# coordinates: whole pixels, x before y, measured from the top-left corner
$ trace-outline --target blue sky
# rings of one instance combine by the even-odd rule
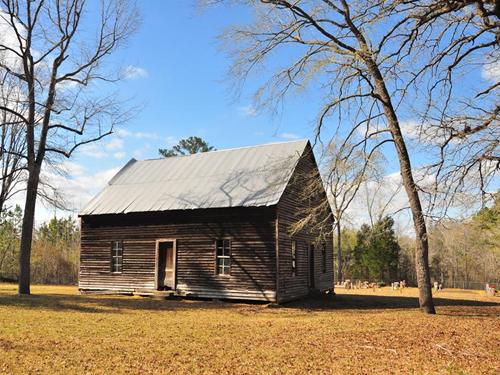
[[[151,0],[138,3],[142,13],[142,25],[126,46],[108,60],[109,66],[120,66],[129,77],[119,84],[120,96],[130,98],[142,106],[142,110],[128,123],[116,130],[115,134],[98,143],[83,147],[72,159],[65,161],[70,179],[64,179],[65,191],[69,205],[76,211],[98,191],[114,173],[132,157],[137,159],[158,158],[158,148],[172,146],[180,139],[193,135],[200,136],[219,149],[229,148],[312,137],[313,124],[318,108],[306,93],[299,98],[291,98],[286,104],[284,111],[277,116],[269,113],[257,113],[252,105],[251,96],[246,94],[236,97],[227,76],[227,70],[230,62],[221,50],[217,38],[229,24],[246,21],[249,15],[244,13],[241,8],[217,8],[200,11],[195,1],[176,0],[172,1]],[[67,214],[41,205],[37,210],[37,220],[42,221],[56,213],[61,215]],[[252,91],[249,85],[248,94]]]
[[[69,206],[76,212],[132,157],[137,159],[158,158],[158,148],[170,147],[180,139],[193,135],[200,136],[219,149],[306,138],[312,139],[315,120],[321,105],[319,98],[309,91],[302,92],[300,96],[288,98],[278,117],[267,112],[257,113],[252,105],[251,94],[254,88],[252,80],[239,98],[231,91],[232,83],[226,75],[230,61],[220,49],[217,38],[228,25],[246,22],[251,16],[239,7],[220,7],[201,10],[196,7],[196,1],[180,0],[149,0],[139,2],[143,23],[124,49],[110,57],[108,64],[113,67],[121,67],[128,77],[118,85],[121,96],[131,98],[144,108],[129,122],[117,130],[115,134],[98,143],[83,148],[71,159],[65,162],[69,176],[61,181],[61,186],[68,199]],[[397,165],[393,149],[391,145],[384,150],[387,158],[387,174],[397,175]],[[54,214],[64,215],[68,213],[41,206],[37,210],[37,222],[47,219]],[[422,156],[414,152],[413,157],[414,165],[422,162]]]
[[[235,9],[210,9],[201,13],[191,1],[154,1],[139,2],[143,13],[143,24],[126,49],[112,57],[125,68],[130,67],[135,76],[121,84],[123,96],[133,97],[136,102],[144,104],[143,110],[123,128],[128,132],[153,134],[158,137],[125,138],[126,146],[123,150],[126,154],[126,159],[136,155],[142,158],[158,157],[157,147],[169,145],[176,140],[192,135],[201,136],[217,148],[235,147],[289,139],[307,137],[312,131],[311,121],[316,112],[309,113],[309,108],[289,106],[283,116],[275,118],[267,114],[256,114],[248,97],[236,98],[231,92],[231,85],[226,75],[229,62],[218,47],[217,37],[230,22],[237,22],[244,19],[244,15]]]

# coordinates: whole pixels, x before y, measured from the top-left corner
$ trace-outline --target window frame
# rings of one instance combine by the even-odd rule
[[[214,243],[215,251],[215,275],[219,277],[231,277],[232,261],[232,239],[227,237],[221,237],[215,239]],[[219,247],[218,244],[219,241],[222,241],[223,254],[225,254],[226,247],[224,246],[226,241],[229,243],[228,248],[228,255],[219,255],[218,252]],[[223,259],[229,260],[229,264],[227,267],[225,264],[221,266],[223,270],[226,266],[228,269],[228,273],[221,273],[220,270],[219,261]]]
[[[291,268],[292,274],[293,276],[297,276],[298,273],[297,268],[297,240],[291,240]]]
[[[123,241],[121,240],[116,240],[111,242],[110,267],[110,273],[115,274],[122,274],[123,272],[123,256],[124,250]],[[118,244],[117,248],[114,244]],[[120,269],[119,271],[114,269]],[[116,264],[115,262],[116,259]]]

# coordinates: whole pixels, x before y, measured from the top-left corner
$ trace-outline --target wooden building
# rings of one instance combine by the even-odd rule
[[[311,202],[313,197],[303,198],[303,192],[310,179],[320,179],[311,146],[306,140],[216,151],[194,155],[139,161],[131,159],[108,184],[81,212],[81,251],[79,285],[80,291],[108,291],[141,293],[158,290],[170,290],[179,295],[281,302],[302,297],[314,290],[330,290],[333,286],[333,254],[331,237],[319,238],[316,229],[306,227],[292,235],[289,227],[306,214],[304,201]],[[314,195],[315,201],[327,199],[321,182]],[[333,220],[329,207],[324,213],[324,223],[331,228]]]

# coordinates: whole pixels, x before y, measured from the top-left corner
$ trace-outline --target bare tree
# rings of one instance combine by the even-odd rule
[[[287,60],[283,68],[273,73],[262,89],[258,91],[260,102],[272,104],[281,99],[293,88],[303,88],[315,77],[322,80],[326,102],[319,117],[317,131],[319,136],[328,118],[335,114],[340,124],[346,114],[350,114],[350,129],[344,132],[348,140],[353,134],[363,132],[363,137],[357,142],[353,142],[352,152],[359,148],[372,152],[393,143],[398,159],[403,182],[411,208],[416,236],[416,264],[420,307],[424,312],[435,313],[429,274],[427,229],[423,210],[414,176],[411,162],[397,110],[402,95],[395,92],[393,75],[397,66],[394,60],[401,61],[401,57],[390,60],[381,52],[389,44],[394,44],[390,41],[391,29],[381,36],[382,30],[376,33],[369,32],[376,25],[387,21],[394,10],[385,8],[385,2],[381,1],[371,3],[323,0],[319,2],[275,0],[246,1],[257,8],[257,20],[251,25],[228,32],[233,48],[234,63],[232,72],[242,79],[279,49],[292,46],[297,48],[289,54],[295,57],[293,61]],[[378,136],[383,134],[387,136],[381,140]]]
[[[134,4],[125,0],[101,1],[99,7],[89,4],[84,0],[33,1],[29,0],[2,0],[0,15],[4,28],[11,36],[0,43],[0,51],[8,53],[10,62],[2,61],[0,68],[16,81],[20,91],[20,102],[26,110],[20,111],[10,106],[0,105],[0,110],[11,113],[24,128],[26,148],[25,158],[27,172],[26,193],[20,250],[19,294],[30,294],[30,259],[35,209],[42,167],[48,157],[70,157],[80,146],[97,141],[112,133],[114,127],[129,117],[130,113],[123,110],[119,96],[101,86],[107,82],[116,82],[121,76],[105,70],[103,66],[107,57],[124,43],[137,26],[138,14]],[[96,27],[84,22],[92,17],[96,22]]]
[[[26,168],[25,157],[26,146],[23,125],[16,116],[9,111],[3,110],[0,113],[0,166],[1,170],[0,183],[0,216],[5,209],[7,201],[22,190],[23,179]],[[9,74],[4,72],[3,78],[0,84],[0,101],[2,106],[12,108],[12,104],[20,104],[19,99],[20,92],[14,84]],[[24,112],[22,108],[16,108],[16,111]]]
[[[447,217],[448,209],[456,204],[461,205],[464,193],[477,201],[480,196],[483,204],[493,198],[491,186],[500,169],[500,129],[498,117],[500,106],[498,95],[500,84],[500,2],[493,0],[460,0],[454,1],[440,0],[425,2],[410,0],[398,2],[390,2],[399,21],[387,35],[387,39],[398,40],[398,56],[411,58],[411,65],[400,72],[406,76],[405,82],[400,85],[400,90],[408,96],[406,101],[418,120],[410,131],[433,157],[433,161],[422,168],[422,176],[433,176],[433,183],[422,184],[421,189],[429,203],[429,214],[438,219]],[[426,100],[419,100],[423,93]]]
[[[399,180],[391,181],[389,177],[380,173],[373,173],[371,178],[364,181],[361,191],[364,197],[366,208],[370,221],[370,225],[373,227],[376,222],[382,220],[383,217],[388,216],[393,216],[408,207],[393,207],[393,204],[396,197],[401,191],[402,187],[403,187]]]
[[[327,144],[323,151],[322,170],[325,181],[327,193],[333,210],[333,214],[335,221],[337,256],[337,280],[342,282],[343,276],[343,265],[342,238],[341,234],[344,221],[344,216],[351,205],[361,187],[366,183],[366,179],[375,174],[375,172],[379,167],[378,162],[379,154],[366,155],[362,150],[352,151],[353,144],[348,142],[344,142],[340,139],[335,138]]]
[[[237,27],[227,33],[234,62],[232,73],[244,81],[250,72],[262,67],[259,76],[268,78],[257,92],[257,103],[273,106],[294,89],[303,90],[307,87],[322,90],[325,102],[318,121],[317,135],[321,137],[323,126],[344,128],[343,134],[348,140],[362,129],[363,137],[352,149],[385,149],[393,143],[398,158],[402,180],[409,202],[417,238],[416,263],[420,306],[425,312],[434,313],[429,278],[427,230],[420,192],[428,199],[427,217],[443,215],[460,192],[478,192],[484,195],[499,169],[498,148],[498,102],[499,22],[500,6],[493,0],[422,1],[414,0],[377,0],[361,1],[329,0],[314,1],[308,0],[248,0],[239,2],[256,8],[256,21],[245,27]],[[438,159],[419,171],[417,181],[408,150],[408,140],[414,138],[419,141],[428,140],[428,159],[431,155]],[[287,55],[275,59],[269,74],[265,69],[267,59],[285,49]],[[476,75],[481,70],[489,72],[489,84]],[[434,176],[434,185],[424,184],[428,176]],[[408,123],[408,115],[414,115],[419,121]],[[467,86],[464,76],[475,83]]]

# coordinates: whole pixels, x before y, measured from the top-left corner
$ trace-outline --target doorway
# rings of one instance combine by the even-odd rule
[[[155,287],[156,290],[175,290],[176,272],[176,241],[168,239],[169,240],[158,240],[156,246],[156,259],[155,276],[156,274]]]

